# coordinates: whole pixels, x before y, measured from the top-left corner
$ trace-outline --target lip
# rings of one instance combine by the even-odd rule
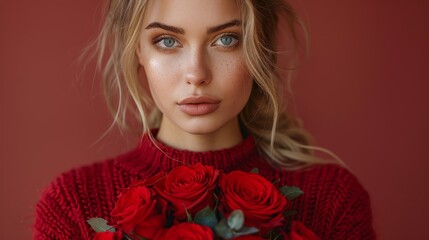
[[[215,104],[220,103],[220,100],[217,99],[213,97],[204,95],[194,95],[190,96],[183,98],[177,102],[178,105],[193,104],[200,104],[204,103]]]
[[[189,96],[182,99],[177,102],[177,104],[180,110],[186,114],[193,116],[197,116],[204,115],[211,113],[215,111],[219,108],[220,104],[220,100],[210,96],[204,96],[200,95],[202,96]]]

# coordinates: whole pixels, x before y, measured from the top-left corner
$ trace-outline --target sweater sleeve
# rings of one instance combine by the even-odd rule
[[[349,239],[370,240],[375,239],[375,235],[372,223],[372,216],[369,196],[367,192],[354,175],[348,170],[336,164],[328,164],[324,165],[316,165],[306,169],[289,172],[284,172],[279,178],[284,180],[283,184],[293,186],[297,186],[303,190],[304,194],[292,202],[291,208],[298,211],[293,219],[301,222],[323,240],[344,240]]]
[[[71,173],[61,175],[52,183],[46,189],[36,207],[35,220],[33,232],[33,238],[38,240],[55,239],[91,239],[87,230],[86,231],[85,221],[78,212],[79,208],[72,193],[76,192],[77,185],[73,184],[74,172],[69,172]]]
[[[336,212],[335,222],[332,227],[331,233],[328,239],[348,239],[371,240],[376,238],[375,233],[373,228],[371,207],[370,204],[370,199],[368,193],[359,182],[356,177],[345,169],[341,169],[339,174],[342,178],[338,178],[335,196],[332,198],[337,206],[339,206]]]

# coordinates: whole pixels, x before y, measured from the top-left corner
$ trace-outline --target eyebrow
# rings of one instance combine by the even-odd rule
[[[184,34],[185,32],[186,31],[182,28],[172,26],[164,24],[157,22],[153,22],[149,24],[145,29],[161,28],[162,29],[172,32],[180,34]]]
[[[148,24],[145,29],[161,28],[162,29],[175,33],[180,34],[184,34],[185,32],[186,31],[182,28],[172,26],[157,22],[153,22],[149,24]],[[232,20],[232,21],[216,26],[208,28],[207,31],[208,34],[214,33],[222,30],[229,27],[236,26],[240,26],[241,22],[242,21],[236,20]]]
[[[209,28],[208,28],[207,32],[208,34],[217,32],[229,27],[235,26],[239,26],[241,25],[241,21],[237,20],[232,20],[232,21],[216,26]]]

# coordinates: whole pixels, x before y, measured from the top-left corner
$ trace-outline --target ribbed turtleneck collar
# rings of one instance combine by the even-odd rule
[[[250,163],[260,160],[261,158],[258,152],[254,138],[250,136],[246,137],[241,143],[231,148],[219,150],[203,152],[194,152],[186,150],[179,150],[166,145],[159,141],[153,142],[147,134],[141,138],[138,148],[118,158],[117,161],[121,168],[133,175],[143,175],[160,171],[168,172],[175,167],[183,165],[190,165],[198,163],[205,165],[211,165],[218,169],[222,169],[227,172],[237,169],[248,170],[252,168]]]

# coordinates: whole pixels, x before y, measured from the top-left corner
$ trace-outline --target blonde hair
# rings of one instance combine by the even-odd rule
[[[253,77],[254,83],[250,99],[239,116],[240,121],[250,135],[254,136],[258,148],[270,163],[290,169],[294,169],[317,163],[330,163],[335,161],[328,160],[314,156],[311,151],[317,150],[327,153],[339,161],[337,157],[327,150],[309,145],[309,135],[303,130],[298,121],[288,114],[285,107],[283,89],[285,82],[279,76],[277,61],[276,37],[279,18],[282,17],[286,20],[289,37],[295,48],[298,44],[297,27],[305,30],[304,26],[291,6],[283,0],[235,0],[241,7],[241,11],[243,35],[243,56],[249,71]],[[142,26],[147,0],[111,0],[107,6],[106,17],[102,30],[97,40],[98,58],[99,66],[103,68],[103,84],[106,102],[114,116],[114,122],[122,128],[127,128],[134,118],[140,126],[139,132],[148,134],[153,140],[150,130],[159,126],[161,115],[150,96],[147,86],[142,86],[139,80],[139,65],[136,50]]]

